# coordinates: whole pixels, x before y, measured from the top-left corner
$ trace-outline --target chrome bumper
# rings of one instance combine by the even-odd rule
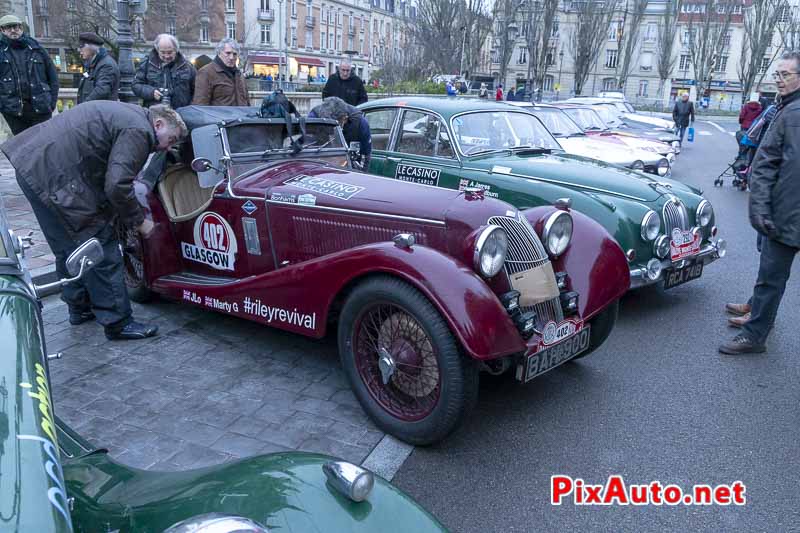
[[[630,269],[630,290],[657,283],[664,280],[665,273],[670,269],[674,267],[680,268],[689,262],[694,262],[701,261],[704,266],[709,264],[724,256],[726,243],[724,239],[718,239],[707,244],[701,248],[698,254],[687,259],[674,263],[669,259],[661,260],[662,271],[656,279],[649,279],[646,267]],[[720,255],[720,249],[724,250]]]

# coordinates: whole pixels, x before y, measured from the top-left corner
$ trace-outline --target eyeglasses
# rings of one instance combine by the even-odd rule
[[[14,24],[12,25],[8,25],[1,28],[3,30],[20,30],[20,32],[23,28],[22,25],[18,24]]]
[[[792,77],[798,74],[798,72],[780,71],[776,71],[772,73],[772,79],[777,80],[786,81]]]

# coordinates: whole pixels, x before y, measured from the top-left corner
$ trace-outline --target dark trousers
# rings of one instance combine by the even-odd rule
[[[20,116],[3,113],[3,116],[8,124],[13,134],[16,135],[29,128],[37,124],[47,121],[52,117],[52,113],[46,114],[36,114],[25,112]]]
[[[678,126],[678,135],[680,139],[680,142],[683,143],[684,141],[685,135],[687,130],[689,126]]]
[[[751,319],[743,326],[743,333],[751,340],[758,343],[765,342],[775,320],[779,306],[789,278],[794,257],[800,250],[765,237],[762,241],[759,272],[752,299]]]
[[[63,285],[61,298],[68,306],[71,313],[75,313],[92,310],[96,317],[97,322],[104,326],[107,331],[116,331],[128,324],[131,320],[132,311],[124,279],[124,267],[117,237],[113,225],[108,223],[96,236],[102,245],[104,253],[103,261],[84,274],[82,280]],[[45,237],[56,259],[56,272],[60,279],[71,277],[66,268],[66,259],[81,243],[74,240],[66,230],[59,216],[44,204],[23,179],[18,179],[19,185],[29,202]]]

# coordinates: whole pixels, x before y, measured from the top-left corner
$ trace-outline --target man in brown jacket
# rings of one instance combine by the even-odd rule
[[[221,41],[216,48],[217,54],[214,61],[199,70],[196,77],[194,97],[192,103],[196,105],[225,106],[249,106],[249,96],[241,70],[237,66],[240,50],[239,44],[233,39],[227,38]]]
[[[166,150],[186,136],[186,126],[174,110],[160,104],[147,109],[125,103],[99,100],[87,102],[17,135],[0,147],[15,169],[18,183],[29,202],[56,260],[56,271],[60,278],[69,277],[65,262],[69,254],[82,242],[92,237],[99,238],[104,250],[104,259],[77,282],[64,285],[61,298],[68,304],[70,324],[77,325],[95,318],[102,324],[109,339],[139,339],[155,335],[158,327],[134,322],[124,280],[124,269],[115,227],[116,220],[145,234],[152,230],[153,220],[146,219],[134,192],[134,179],[152,151]]]

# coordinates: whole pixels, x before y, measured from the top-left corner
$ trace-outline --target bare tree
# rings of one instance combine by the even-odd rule
[[[474,72],[477,68],[480,61],[480,51],[491,30],[491,15],[489,9],[489,0],[466,0],[462,5],[461,27],[464,34],[460,36],[462,40],[460,63],[463,67],[462,75],[466,72]]]
[[[800,49],[800,10],[796,7],[791,6],[788,1],[783,0],[781,7],[781,13],[778,19],[777,26],[780,36],[782,47],[787,50],[796,50]]]
[[[552,59],[550,55],[552,51],[550,45],[550,39],[553,33],[560,0],[529,0],[524,11],[526,28],[524,32],[527,48],[529,52],[527,80],[533,79],[535,86],[542,88],[549,64],[548,59]]]
[[[461,35],[457,32],[453,32],[454,22],[459,19],[460,5],[459,0],[420,0],[417,7],[417,15],[416,24],[408,26],[413,36],[422,47],[423,53],[422,61],[426,64],[432,65],[435,70],[441,73],[452,73],[458,70],[460,42]]]
[[[667,0],[661,22],[658,27],[657,63],[657,67],[660,83],[659,94],[663,95],[666,80],[671,78],[676,59],[675,49],[676,37],[678,30],[678,16],[681,10],[682,0]]]
[[[617,75],[617,81],[619,89],[623,89],[631,71],[639,43],[641,26],[650,0],[626,0],[621,28],[618,41],[618,50],[622,51],[622,61],[618,64]]]
[[[604,41],[607,37],[607,32],[613,16],[615,0],[605,0],[603,1],[590,1],[572,2],[576,9],[576,22],[570,40],[574,61],[575,75],[574,90],[576,95],[580,95],[587,80],[592,66],[597,59]]]
[[[761,84],[766,73],[766,68],[762,68],[768,50],[773,43],[775,29],[782,12],[783,0],[760,0],[747,8],[744,13],[744,33],[738,71],[739,79],[742,85],[742,103],[746,102],[753,88]],[[772,62],[781,50],[781,46],[776,46],[767,63]]]
[[[697,6],[701,6],[700,14],[694,10],[689,14],[687,28],[689,51],[695,79],[698,89],[698,97],[702,96],[710,83],[713,70],[718,67],[725,47],[729,45],[729,32],[734,6],[742,4],[741,0],[703,0],[692,3]]]
[[[494,30],[496,47],[497,51],[497,61],[500,66],[500,83],[505,83],[507,73],[508,65],[513,53],[518,33],[518,27],[516,19],[516,15],[524,0],[499,0],[496,6]]]

